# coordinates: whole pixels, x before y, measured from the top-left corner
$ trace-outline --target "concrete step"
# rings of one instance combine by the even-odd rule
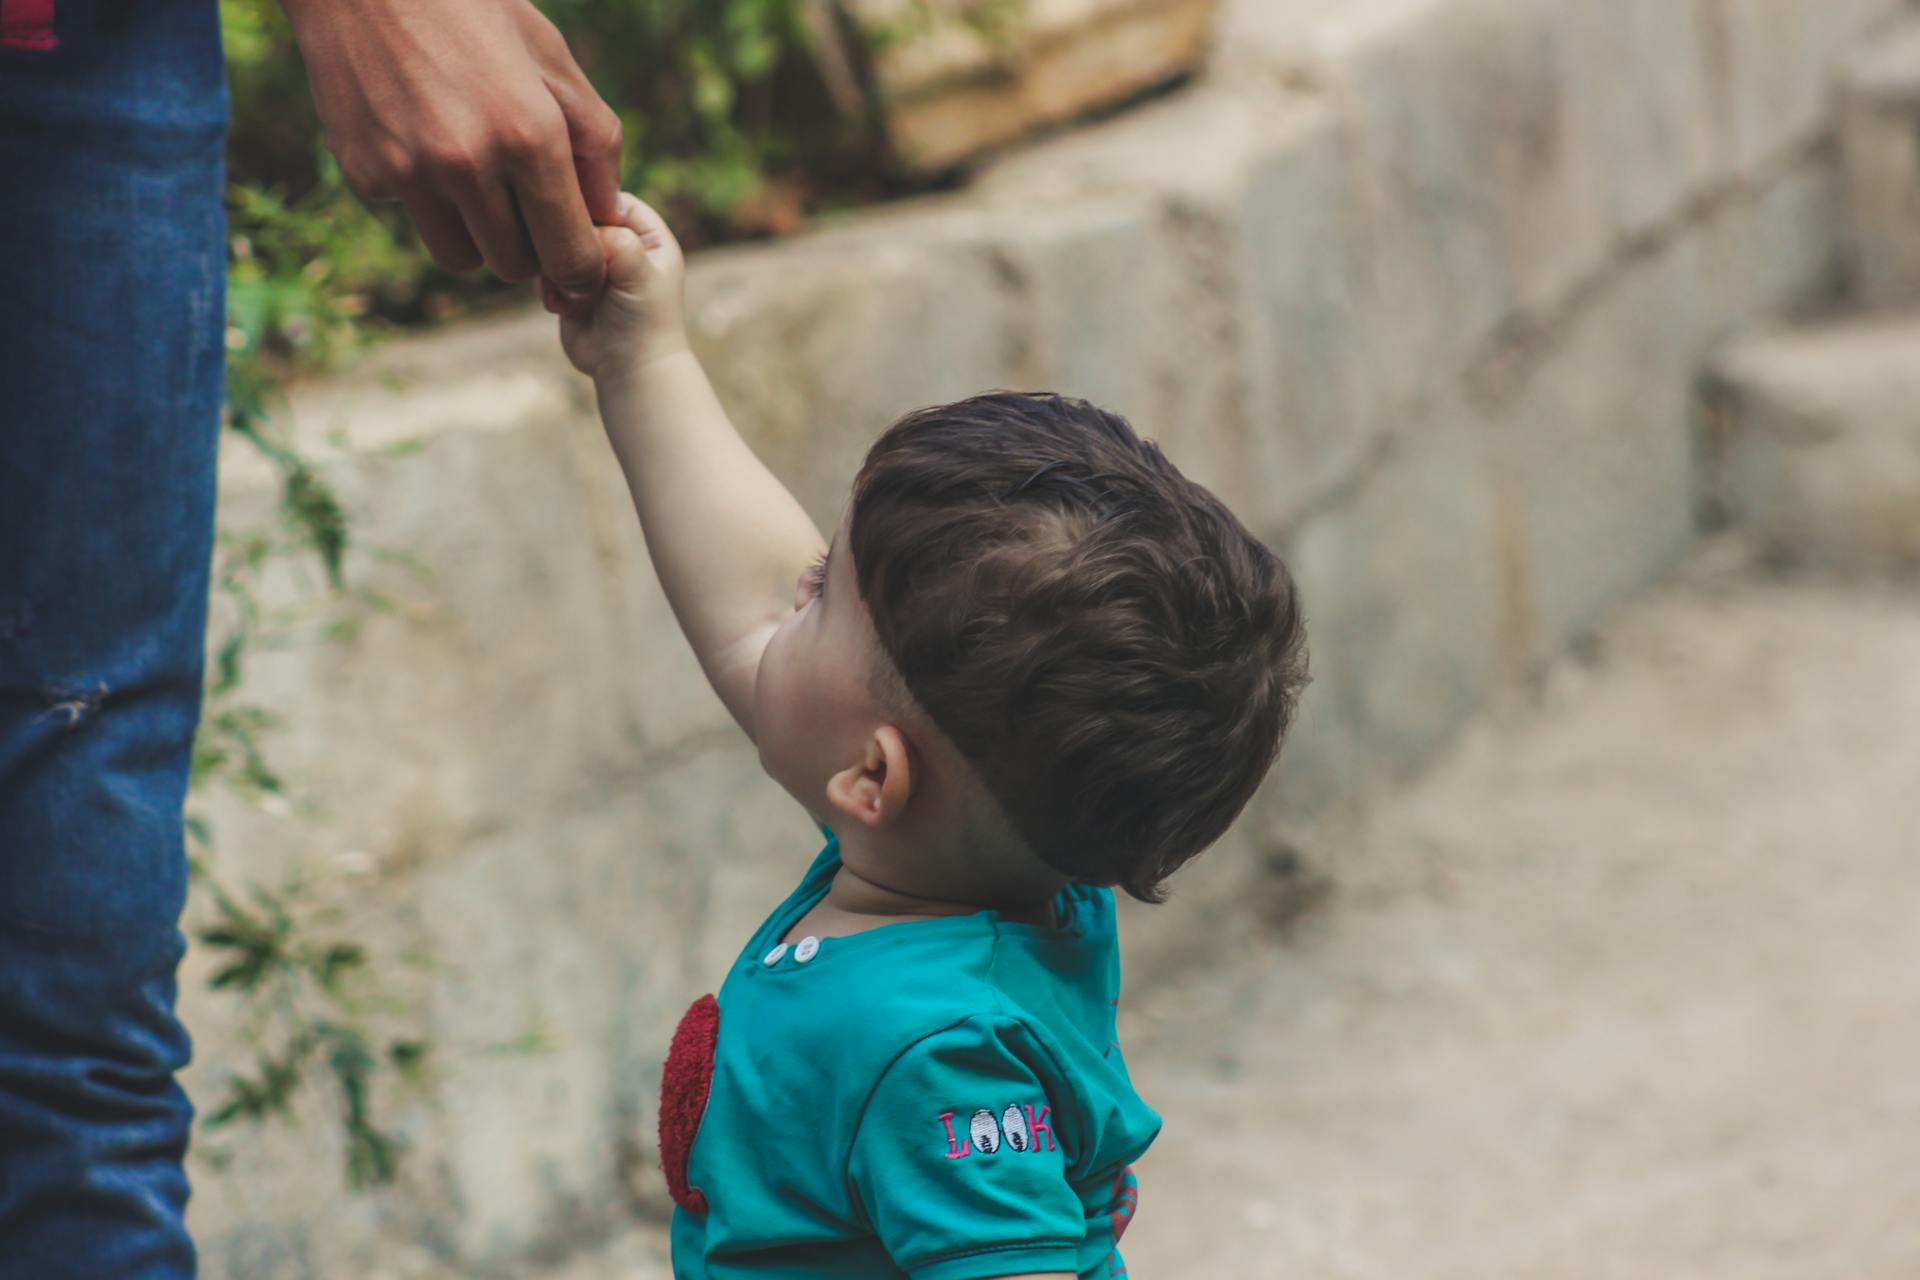
[[[1737,343],[1719,356],[1709,375],[1708,498],[1722,516],[1757,531],[1776,558],[1840,570],[1877,571],[1920,566],[1920,311],[1853,318],[1759,335]]]
[[[1842,68],[1839,125],[1849,205],[1848,248],[1853,289],[1859,300],[1871,307],[1920,303],[1920,13],[1915,13],[1861,46]]]

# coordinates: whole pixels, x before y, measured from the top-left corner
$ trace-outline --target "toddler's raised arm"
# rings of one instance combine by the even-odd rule
[[[607,282],[590,315],[561,321],[562,344],[574,366],[594,378],[602,419],[636,505],[645,540],[665,594],[706,675],[728,710],[752,738],[753,687],[761,655],[782,618],[793,611],[796,578],[826,547],[825,541],[793,496],[754,454],[732,425],[686,339],[683,302],[685,267],[680,247],[658,213],[624,192],[620,198],[621,225],[597,229],[607,261]]]

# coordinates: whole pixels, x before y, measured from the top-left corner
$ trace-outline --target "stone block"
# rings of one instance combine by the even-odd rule
[[[1168,336],[1152,359],[1182,419],[1196,409],[1226,425],[1229,438],[1211,447],[1243,453],[1247,475],[1221,494],[1257,529],[1276,530],[1349,473],[1424,372],[1393,359],[1404,352],[1399,325],[1403,300],[1376,269],[1367,248],[1364,191],[1337,115],[1324,103],[1263,86],[1241,86],[1173,99],[1084,138],[1064,139],[996,168],[984,181],[994,207],[1021,211],[1007,231],[1013,250],[1045,232],[1030,230],[1035,205],[1149,200],[1154,206],[1152,259],[1110,280],[1111,305]],[[1055,307],[1044,287],[1034,287],[1032,307],[1045,314]],[[1048,314],[1041,329],[1061,330],[1081,320]],[[1053,257],[1071,256],[1063,241]]]
[[[1698,0],[1707,7],[1710,65],[1714,68],[1722,171],[1729,174],[1751,173],[1781,153],[1809,142],[1825,128],[1836,69],[1847,49],[1901,9],[1900,0]]]
[[[1396,58],[1402,73],[1431,59],[1432,73],[1414,86],[1421,102],[1455,121],[1467,138],[1451,150],[1476,162],[1457,171],[1460,181],[1504,177],[1509,189],[1489,188],[1479,198],[1500,213],[1534,240],[1513,246],[1519,302],[1535,306],[1594,269],[1610,235],[1638,234],[1669,215],[1714,178],[1705,17],[1700,5],[1670,0],[1557,0],[1552,4],[1446,5],[1442,13],[1417,0],[1263,0],[1227,6],[1217,58],[1228,68],[1274,73],[1301,83],[1339,85],[1374,67],[1384,71]],[[1436,119],[1428,129],[1454,128]]]
[[[1599,265],[1607,248],[1609,228],[1591,152],[1576,128],[1565,49],[1543,6],[1528,0],[1400,0],[1363,6],[1315,29],[1308,74],[1324,83],[1340,115],[1362,187],[1366,251],[1394,346],[1393,367],[1431,372],[1459,367],[1513,312],[1544,309]]]
[[[867,450],[886,427],[909,410],[1011,385],[1023,365],[987,220],[973,210],[933,204],[895,209],[854,226],[789,244],[724,250],[699,260],[689,280],[692,340],[741,433],[825,531],[836,523]]]
[[[1477,404],[1486,417],[1503,537],[1503,570],[1508,580],[1507,650],[1524,664],[1555,654],[1677,561],[1697,535],[1698,439],[1697,371],[1715,348],[1758,318],[1794,311],[1831,294],[1834,275],[1834,179],[1830,163],[1814,157],[1745,197],[1719,205],[1697,231],[1627,263],[1586,298],[1579,310],[1479,370]]]
[[[1307,623],[1312,681],[1302,699],[1278,779],[1282,803],[1309,811],[1419,762],[1489,696],[1500,676],[1502,615],[1499,528],[1481,437],[1463,410],[1446,406],[1409,425],[1394,447],[1344,498],[1305,520],[1280,550],[1300,585]]]
[[[1505,650],[1524,666],[1552,655],[1675,562],[1695,538],[1693,374],[1722,321],[1698,244],[1683,240],[1619,273],[1560,328],[1514,356],[1515,366],[1480,394],[1502,534],[1500,566],[1507,590]]]
[[[1780,557],[1836,569],[1869,571],[1920,566],[1920,315],[1895,313],[1758,335],[1732,346],[1715,363],[1711,378],[1713,473],[1710,491],[1726,516],[1759,532]]]
[[[1343,23],[1366,22],[1371,13],[1387,9],[1401,0],[1227,0],[1215,24],[1216,38],[1209,65],[1217,76],[1275,76],[1305,84],[1312,83],[1316,48],[1328,30]]]
[[[1603,194],[1612,236],[1639,237],[1676,214],[1692,198],[1712,186],[1716,178],[1708,51],[1711,32],[1702,5],[1673,0],[1565,0],[1546,6],[1565,83],[1561,102],[1577,147],[1589,154],[1589,167],[1575,171],[1582,177],[1597,175],[1597,189]]]
[[[1416,392],[1417,378],[1410,366],[1396,365],[1396,293],[1374,259],[1359,175],[1331,111],[1296,113],[1290,129],[1273,132],[1271,144],[1254,155],[1234,196],[1232,229],[1239,242],[1220,283],[1240,299],[1239,354],[1248,382],[1250,468],[1261,493],[1253,511],[1262,534],[1277,532],[1311,501],[1348,478]]]
[[[1707,295],[1718,321],[1709,338],[1716,344],[1738,330],[1779,315],[1830,306],[1842,286],[1841,231],[1843,212],[1837,165],[1829,154],[1817,151],[1799,164],[1714,209],[1701,225],[1697,239],[1705,260]]]
[[[983,166],[972,183],[972,191],[984,204],[1008,210],[1028,207],[1034,202],[1062,204],[1116,192],[1145,192],[1166,200],[1223,203],[1238,189],[1254,156],[1287,142],[1302,126],[1300,120],[1324,109],[1316,96],[1245,81],[1202,82],[1184,91],[1146,103],[1093,129],[1044,138]]]
[[[1022,283],[1031,348],[1045,372],[1123,389],[1131,403],[1151,406],[1155,433],[1254,528],[1276,530],[1352,467],[1387,417],[1376,309],[1369,298],[1352,181],[1331,115],[1324,107],[1273,91],[1243,90],[1171,105],[1127,124],[1123,146],[1104,138],[1082,147],[1066,143],[995,174],[989,191],[996,209],[1004,209],[1007,255]]]
[[[376,369],[292,400],[291,424],[347,509],[352,539],[346,565],[349,584],[387,599],[385,610],[355,607],[353,630],[327,640],[312,618],[249,655],[243,700],[272,708],[292,728],[267,740],[271,757],[315,794],[335,798],[330,822],[341,847],[416,857],[472,829],[502,822],[636,748],[658,747],[716,723],[714,706],[680,693],[697,686],[697,665],[673,637],[663,599],[652,603],[652,635],[629,634],[621,607],[645,589],[659,595],[616,464],[565,363],[490,371],[471,367],[442,347],[443,365],[399,388],[382,387]],[[272,488],[246,478],[245,444],[227,442],[236,464],[221,492],[227,530],[274,529]],[[308,560],[280,564],[261,587],[268,606],[327,610],[328,592]],[[400,452],[352,436],[362,424],[374,424],[408,447]]]
[[[1856,298],[1869,306],[1878,307],[1920,302],[1920,16],[1909,17],[1885,38],[1859,50],[1847,63],[1841,82],[1840,130],[1848,209],[1848,271]]]

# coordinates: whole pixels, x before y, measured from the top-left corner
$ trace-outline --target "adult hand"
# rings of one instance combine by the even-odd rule
[[[449,271],[469,271],[483,262],[505,280],[521,282],[540,274],[559,288],[568,314],[589,308],[603,284],[604,259],[593,223],[616,223],[622,131],[618,116],[596,95],[555,26],[527,0],[282,0],[305,63],[326,140],[349,186],[366,201],[402,201],[436,262]]]

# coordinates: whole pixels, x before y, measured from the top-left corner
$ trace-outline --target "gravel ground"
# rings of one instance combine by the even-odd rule
[[[1339,892],[1283,941],[1245,939],[1215,968],[1143,998],[1128,1031],[1137,1084],[1167,1115],[1166,1135],[1141,1165],[1142,1208],[1126,1244],[1134,1277],[1750,1277],[1920,1277],[1920,589],[1770,583],[1727,566],[1724,545],[1602,635],[1596,654],[1555,671],[1538,698],[1486,720],[1430,774],[1371,814],[1337,853]]]

